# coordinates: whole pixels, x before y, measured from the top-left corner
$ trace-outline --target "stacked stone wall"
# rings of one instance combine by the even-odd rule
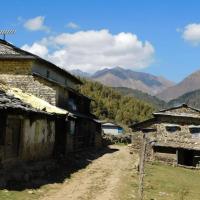
[[[21,60],[23,59],[17,60],[2,60],[1,58],[0,63],[0,74],[17,74],[15,75],[24,74],[31,74],[32,66],[32,61],[28,60]]]
[[[24,92],[26,92],[34,95],[48,102],[53,105],[56,105],[57,97],[57,87],[54,85],[42,79],[34,77],[35,76],[29,75],[22,75],[4,74],[0,74],[0,81],[7,84],[7,85],[11,87],[15,87],[20,89]]]

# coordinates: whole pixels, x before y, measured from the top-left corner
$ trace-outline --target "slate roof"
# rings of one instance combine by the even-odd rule
[[[186,104],[181,104],[181,105],[173,107],[167,109],[161,110],[152,114],[155,116],[163,115],[166,116],[170,116],[183,117],[187,117],[200,118],[200,110],[189,106]],[[181,111],[178,109],[181,109],[184,108],[184,112],[182,109]]]
[[[64,69],[40,57],[27,51],[21,49],[4,40],[0,39],[0,59],[26,59],[37,60],[43,63],[49,64],[48,65],[48,66],[57,71],[67,76],[79,84],[82,84],[82,82],[77,78]]]
[[[16,51],[10,46],[6,45],[2,43],[1,42],[0,49],[0,55],[20,55],[20,53]]]
[[[194,120],[195,119],[199,124],[200,116],[200,110],[197,109],[189,106],[185,104],[180,105],[175,107],[172,107],[167,109],[161,110],[157,112],[153,113],[153,118],[147,120],[134,124],[133,124],[129,127],[132,128],[134,130],[140,130],[150,126],[158,122],[159,122],[159,120],[160,116],[164,116],[171,119],[181,118],[185,120],[185,123],[190,123],[190,119]],[[192,111],[192,113],[180,112],[176,113],[175,110],[180,108],[184,108],[189,109]],[[193,112],[194,111],[194,114]]]
[[[177,106],[172,107],[158,111],[160,112],[158,113],[163,112],[170,111],[181,108],[188,108],[192,110],[200,113],[200,110],[196,108],[194,108],[190,106],[186,105],[188,104],[182,103],[184,104],[181,104]]]

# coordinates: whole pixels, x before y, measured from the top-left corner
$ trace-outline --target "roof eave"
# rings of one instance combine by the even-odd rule
[[[83,82],[73,75],[69,73],[69,72],[64,69],[59,67],[51,62],[40,57],[34,54],[19,48],[4,40],[1,40],[0,38],[0,42],[11,47],[17,51],[24,53],[24,55],[16,56],[18,55],[11,55],[7,56],[5,55],[1,56],[1,58],[8,59],[31,59],[40,61],[48,64],[54,68],[56,70],[60,71],[61,73],[65,73],[65,75],[67,75],[72,79],[78,84],[83,84]]]

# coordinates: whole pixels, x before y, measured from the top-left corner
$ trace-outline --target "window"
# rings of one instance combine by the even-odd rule
[[[200,138],[200,126],[189,126],[190,133],[192,134],[192,138]]]
[[[46,75],[47,78],[49,78],[50,74],[50,72],[51,71],[47,70]]]
[[[68,102],[68,108],[73,111],[76,111],[77,109],[77,107],[75,103],[74,99],[69,99]]]
[[[174,132],[182,130],[181,129],[181,127],[177,125],[168,125],[165,127],[168,132]]]
[[[72,119],[69,123],[69,133],[72,135],[74,135],[75,131],[75,121],[73,120]]]

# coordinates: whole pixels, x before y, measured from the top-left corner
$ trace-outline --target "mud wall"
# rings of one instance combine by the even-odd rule
[[[55,122],[51,120],[45,119],[38,119],[32,122],[31,123],[30,119],[25,119],[23,123],[23,127],[22,144],[22,149],[21,154],[20,156],[22,160],[37,160],[50,157],[52,157],[55,140]]]

